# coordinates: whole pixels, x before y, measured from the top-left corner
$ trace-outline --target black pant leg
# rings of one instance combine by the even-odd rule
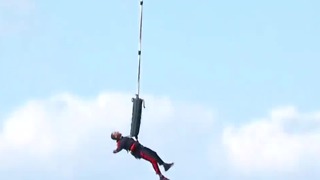
[[[145,147],[144,147],[140,150],[142,151],[149,156],[155,159],[158,163],[158,164],[163,165],[164,163],[164,162],[159,156],[156,152],[149,148]]]

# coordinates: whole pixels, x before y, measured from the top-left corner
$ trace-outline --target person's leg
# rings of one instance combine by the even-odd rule
[[[163,165],[166,172],[173,164],[174,163],[166,163],[161,159],[157,153],[149,148],[145,147],[143,147],[142,149],[141,147],[140,154],[141,158],[142,158],[150,162],[152,165],[157,175],[158,174],[162,180],[167,178],[162,175],[160,170],[158,164]]]
[[[150,150],[148,148],[144,147],[142,149],[141,147],[140,154],[141,158],[142,158],[150,162],[152,165],[156,173],[156,174],[160,175],[161,173],[161,172],[158,165],[158,161],[152,152],[150,152]]]
[[[153,157],[153,158],[157,160],[158,164],[163,166],[165,170],[166,171],[167,171],[175,164],[173,163],[165,163],[159,156],[156,152],[149,148],[145,147],[145,150],[148,155]]]
[[[147,147],[144,147],[144,153],[156,160],[159,165],[163,165],[164,163],[164,162],[156,152],[151,149]]]
[[[167,178],[163,175],[162,174],[159,168],[158,163],[156,157],[154,157],[154,155],[150,149],[146,148],[141,148],[140,153],[140,157],[145,160],[149,161],[152,165],[156,173],[160,178],[160,180],[168,180],[168,178]]]

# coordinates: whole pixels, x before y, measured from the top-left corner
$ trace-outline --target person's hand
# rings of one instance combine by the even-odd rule
[[[116,153],[118,152],[115,150],[113,150],[114,155]]]

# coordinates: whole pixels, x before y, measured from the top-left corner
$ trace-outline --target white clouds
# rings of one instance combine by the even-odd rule
[[[222,149],[219,143],[219,129],[213,129],[214,115],[211,109],[198,105],[173,101],[166,97],[144,96],[146,107],[143,111],[143,117],[141,126],[140,139],[143,144],[156,150],[165,160],[174,161],[179,164],[169,177],[174,178],[183,178],[186,171],[196,171],[203,174],[203,178],[211,178],[212,174],[206,174],[202,171],[208,172],[209,166],[208,161],[210,142],[214,142],[214,162],[215,172],[225,173],[230,170],[230,166],[225,166],[224,162],[228,162],[240,172],[251,175],[263,173],[290,173],[302,167],[316,167],[320,158],[320,126],[319,112],[303,113],[299,112],[293,107],[278,108],[270,112],[269,117],[245,122],[238,127],[229,126],[222,130]],[[107,92],[91,98],[78,97],[71,94],[60,94],[47,99],[29,101],[13,111],[4,119],[0,133],[0,171],[10,167],[18,173],[27,166],[31,166],[39,172],[53,174],[60,178],[80,177],[79,171],[93,172],[99,169],[104,172],[104,176],[112,177],[120,166],[132,167],[132,171],[122,175],[123,179],[127,175],[135,175],[149,171],[145,177],[155,177],[152,168],[149,163],[140,163],[126,153],[113,156],[112,151],[115,147],[114,142],[110,140],[110,131],[119,130],[126,134],[130,129],[132,104],[131,99],[134,95],[128,94]],[[196,170],[190,164],[204,163],[205,168]],[[28,177],[36,179],[32,174]],[[227,174],[231,177],[236,174]],[[227,154],[227,158],[223,154]]]
[[[47,167],[52,167],[52,164],[72,164],[81,161],[81,159],[91,159],[97,156],[101,156],[99,159],[108,157],[111,158],[113,149],[116,145],[110,139],[109,133],[113,130],[119,130],[125,133],[129,133],[131,118],[132,103],[131,101],[132,95],[117,93],[104,93],[94,98],[82,98],[69,94],[63,94],[52,97],[48,99],[30,101],[23,105],[18,109],[8,115],[3,121],[2,129],[0,132],[0,166],[5,167],[9,166],[16,167],[22,166],[27,163],[37,164],[42,167],[44,162]],[[152,96],[146,96],[146,109],[144,109],[141,130],[141,139],[144,144],[160,151],[162,155],[167,154],[178,154],[181,148],[185,148],[189,146],[188,142],[189,138],[196,134],[202,133],[202,127],[209,129],[212,124],[213,116],[211,111],[199,106],[176,103],[167,98],[156,97]],[[166,151],[164,145],[172,143],[177,140],[180,142],[179,147],[172,147]],[[131,157],[123,156],[127,160]],[[70,159],[66,162],[66,156]]]
[[[246,173],[275,171],[280,172],[293,172],[307,164],[303,163],[309,160],[313,162],[320,160],[320,130],[319,113],[301,113],[292,107],[286,107],[273,110],[268,118],[255,120],[237,127],[226,127],[223,134],[223,143],[227,151],[228,157],[230,161],[237,169]]]
[[[47,100],[31,101],[14,112],[4,121],[3,131],[1,134],[0,151],[9,150],[22,152],[34,156],[49,156],[58,151],[75,151],[81,139],[101,128],[115,128],[118,126],[123,127],[130,114],[128,106],[130,104],[124,102],[126,96],[120,96],[116,94],[108,94],[102,95],[95,99],[89,100],[83,100],[69,94],[63,94]]]

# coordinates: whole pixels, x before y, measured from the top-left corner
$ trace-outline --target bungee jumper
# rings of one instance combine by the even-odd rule
[[[123,149],[130,153],[137,159],[143,159],[150,162],[151,163],[156,174],[159,176],[160,180],[170,180],[164,176],[161,172],[159,166],[163,166],[164,170],[167,171],[175,164],[173,163],[167,163],[163,161],[155,151],[147,147],[142,145],[139,141],[134,140],[133,138],[129,137],[121,136],[123,135],[119,132],[116,131],[111,133],[111,139],[116,141],[117,145],[115,150],[113,150],[114,155],[115,154],[123,150]]]
[[[137,159],[143,159],[151,163],[156,173],[160,178],[160,180],[170,180],[164,176],[159,169],[159,165],[163,167],[166,172],[175,164],[173,163],[167,163],[162,160],[155,151],[149,148],[142,145],[138,140],[139,131],[140,131],[142,112],[142,107],[144,107],[144,100],[139,97],[140,93],[140,80],[141,58],[141,50],[142,30],[142,26],[143,4],[143,0],[140,0],[140,27],[139,39],[138,62],[138,90],[135,98],[132,98],[133,105],[132,110],[132,116],[131,123],[130,136],[122,136],[121,132],[116,131],[111,133],[111,139],[116,141],[118,147],[112,153],[117,153],[124,149],[128,152],[130,151],[133,156]]]

